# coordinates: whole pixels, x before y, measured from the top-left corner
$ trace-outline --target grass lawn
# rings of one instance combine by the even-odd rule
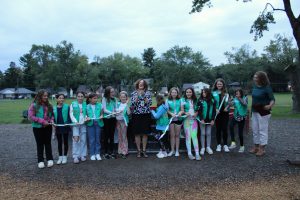
[[[23,110],[29,109],[28,108],[32,100],[0,100],[0,124],[15,124],[22,123],[23,121],[22,114]],[[272,117],[279,118],[300,118],[300,114],[293,114],[291,113],[292,101],[291,94],[287,93],[281,94],[283,93],[276,93],[275,95],[276,103],[273,109],[272,113]],[[249,108],[251,104],[251,96],[249,96]],[[73,100],[67,98],[66,102],[69,103]],[[155,98],[153,98],[153,105],[156,105],[155,100]],[[51,100],[51,103],[53,104],[56,102]]]

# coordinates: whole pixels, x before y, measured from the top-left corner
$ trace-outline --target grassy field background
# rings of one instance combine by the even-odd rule
[[[27,100],[21,99],[23,100],[0,100],[0,124],[18,124],[23,122],[22,112],[28,108],[32,100],[27,99]],[[295,114],[291,113],[292,103],[292,95],[289,93],[276,93],[275,95],[276,103],[273,109],[272,113],[272,117],[277,118],[300,118],[300,114]],[[69,104],[72,100],[73,99],[67,99],[65,102]],[[249,96],[249,109],[251,105],[251,96]],[[156,105],[155,98],[153,98],[153,105]],[[50,100],[52,104],[55,104],[55,100]]]

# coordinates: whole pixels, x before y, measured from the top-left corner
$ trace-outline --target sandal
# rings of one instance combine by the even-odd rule
[[[141,158],[141,151],[138,151],[137,154],[137,158]]]
[[[143,151],[141,152],[143,157],[146,158],[148,158],[148,154],[147,156],[146,151]]]

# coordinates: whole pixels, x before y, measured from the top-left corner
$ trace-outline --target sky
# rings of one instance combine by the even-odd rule
[[[264,33],[264,37],[255,42],[250,32],[251,25],[265,6],[266,2],[271,2],[276,8],[283,8],[282,0],[254,0],[244,4],[242,0],[212,0],[213,8],[204,8],[202,13],[189,14],[192,4],[192,0],[50,0],[0,0],[0,70],[5,71],[12,60],[20,67],[19,58],[31,49],[32,44],[40,45],[45,44],[55,46],[64,40],[73,43],[75,49],[88,56],[89,61],[93,61],[94,56],[106,57],[116,52],[121,52],[127,55],[140,58],[145,48],[153,47],[158,57],[175,45],[191,47],[194,52],[199,51],[215,66],[227,62],[224,52],[231,51],[232,47],[240,47],[245,44],[261,53],[277,32],[288,37],[292,37],[292,31],[285,13],[280,11],[275,13],[276,24],[270,26],[270,31]],[[290,0],[296,16],[300,15],[300,0]]]

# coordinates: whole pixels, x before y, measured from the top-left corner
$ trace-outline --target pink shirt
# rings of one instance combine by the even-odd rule
[[[28,113],[29,118],[31,121],[39,123],[45,125],[46,122],[50,123],[51,122],[54,120],[53,116],[51,117],[48,116],[48,107],[44,105],[40,105],[43,107],[44,115],[44,117],[42,118],[36,117],[35,106],[34,108],[34,103],[32,103],[29,108]]]

